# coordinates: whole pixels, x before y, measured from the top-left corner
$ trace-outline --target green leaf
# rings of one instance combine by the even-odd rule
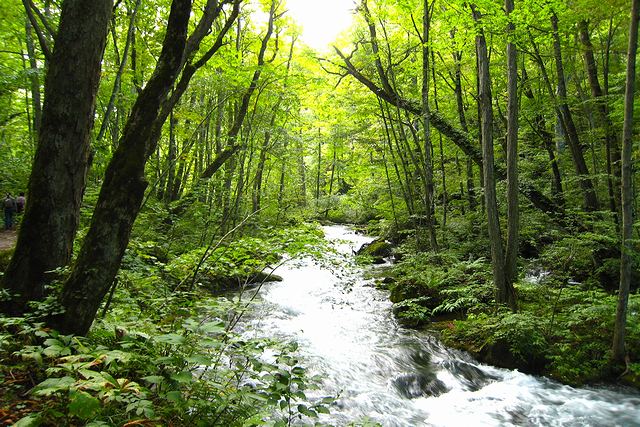
[[[180,383],[188,383],[192,381],[193,379],[191,372],[187,371],[184,371],[174,374],[171,375],[171,379]]]
[[[71,390],[70,395],[70,402],[68,406],[69,414],[77,417],[81,419],[89,419],[93,417],[97,414],[101,407],[100,402],[98,399],[83,391]]]
[[[162,343],[173,345],[179,345],[184,343],[186,339],[183,335],[172,333],[168,333],[170,334],[166,334],[155,337],[155,341]]]
[[[167,393],[166,394],[166,399],[171,402],[178,403],[182,402],[184,400],[180,391],[171,391]]]
[[[318,416],[316,412],[306,407],[308,406],[301,404],[300,403],[297,407],[298,411],[302,414],[309,417],[316,418]]]
[[[59,378],[49,378],[45,380],[39,384],[33,389],[33,393],[40,396],[48,396],[54,393],[61,391],[67,391],[76,381],[71,377],[67,376]]]
[[[190,363],[191,364],[203,366],[208,366],[213,364],[214,362],[213,358],[211,356],[199,355],[195,355],[186,358],[186,361]]]
[[[12,426],[16,427],[36,427],[41,425],[41,422],[40,417],[41,419],[40,413],[36,413],[34,414],[30,414],[25,417],[24,417],[19,420]]]
[[[330,414],[330,410],[326,407],[321,405],[318,405],[314,407],[314,408],[317,413],[326,414]]]
[[[116,379],[107,372],[103,371],[100,373],[105,380],[113,385],[117,388],[120,388],[120,385]]]
[[[202,332],[214,334],[223,332],[227,329],[226,328],[225,324],[221,322],[208,322],[201,325],[200,329]]]
[[[159,384],[165,380],[166,379],[162,376],[152,375],[150,376],[142,377],[142,381],[143,380],[152,384]]]

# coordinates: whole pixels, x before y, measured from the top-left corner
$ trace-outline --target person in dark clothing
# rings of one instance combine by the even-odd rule
[[[4,222],[5,230],[9,230],[13,228],[14,222],[14,214],[16,211],[17,207],[15,199],[11,195],[10,193],[7,193],[5,198],[3,202],[4,210]]]
[[[18,197],[16,199],[16,213],[21,214],[24,210],[26,203],[25,193],[24,192],[20,192]]]

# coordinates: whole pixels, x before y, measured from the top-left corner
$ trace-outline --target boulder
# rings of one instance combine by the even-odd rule
[[[435,397],[445,393],[449,391],[448,387],[440,380],[433,375],[427,375],[419,373],[417,374],[408,374],[402,375],[394,379],[392,382],[397,391],[404,397],[410,399],[424,396]]]
[[[246,275],[230,275],[226,276],[218,275],[210,275],[200,278],[199,282],[212,293],[217,294],[235,290],[240,290],[244,287],[249,287],[267,282],[278,282],[284,279],[280,276],[262,271],[256,271]]]
[[[356,253],[357,255],[362,256],[367,256],[372,258],[373,263],[380,264],[385,262],[385,258],[392,256],[392,244],[383,239],[377,239],[369,243],[364,244]]]

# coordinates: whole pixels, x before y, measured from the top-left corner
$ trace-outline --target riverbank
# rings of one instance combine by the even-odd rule
[[[395,317],[405,326],[435,331],[446,345],[465,351],[480,361],[491,365],[549,377],[563,383],[575,386],[610,382],[640,389],[640,325],[637,314],[640,310],[640,296],[635,292],[630,298],[627,342],[629,355],[626,367],[615,366],[610,363],[610,350],[617,295],[612,286],[608,286],[610,271],[616,267],[613,257],[596,260],[592,248],[606,254],[603,242],[585,240],[577,247],[578,235],[574,241],[560,240],[535,249],[536,256],[521,263],[522,275],[515,285],[518,296],[518,309],[515,313],[495,305],[489,256],[483,253],[481,244],[453,246],[435,253],[420,250],[415,239],[409,238],[394,246],[393,251],[396,262],[377,280],[378,286],[389,290]]]

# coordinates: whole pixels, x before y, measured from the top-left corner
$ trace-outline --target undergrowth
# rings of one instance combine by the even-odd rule
[[[214,297],[197,284],[189,290],[179,285],[198,268],[233,274],[238,271],[270,269],[282,260],[321,251],[321,235],[313,225],[287,229],[264,229],[249,236],[237,236],[199,249],[185,250],[182,254],[167,250],[165,243],[136,239],[131,242],[116,282],[87,337],[64,335],[45,327],[40,318],[56,309],[55,296],[43,302],[28,317],[0,317],[0,381],[4,384],[0,393],[0,424],[23,426],[51,425],[130,426],[136,425],[255,426],[261,425],[286,426],[297,420],[312,423],[323,413],[328,413],[333,397],[308,397],[309,391],[314,389],[318,379],[309,376],[302,360],[297,357],[297,344],[243,335],[234,328],[251,303],[231,295]]]
[[[520,271],[532,270],[545,273],[537,279],[523,277],[515,284],[520,308],[514,313],[495,304],[490,261],[483,257],[477,257],[483,250],[468,246],[457,246],[434,253],[418,251],[413,240],[408,239],[396,249],[400,259],[387,274],[395,279],[388,287],[396,316],[404,325],[437,328],[446,344],[468,351],[481,360],[496,365],[549,376],[563,382],[576,385],[601,381],[617,381],[621,372],[611,363],[610,352],[617,299],[616,286],[606,281],[617,266],[616,241],[591,233],[583,233],[578,236],[559,236],[557,232],[551,231],[553,239],[540,244],[532,241],[529,246],[539,245],[540,258],[521,264]],[[640,387],[640,325],[637,314],[640,310],[640,297],[636,291],[630,296],[626,340],[629,359],[624,381],[636,387]],[[539,235],[538,240],[550,239],[549,235]]]

